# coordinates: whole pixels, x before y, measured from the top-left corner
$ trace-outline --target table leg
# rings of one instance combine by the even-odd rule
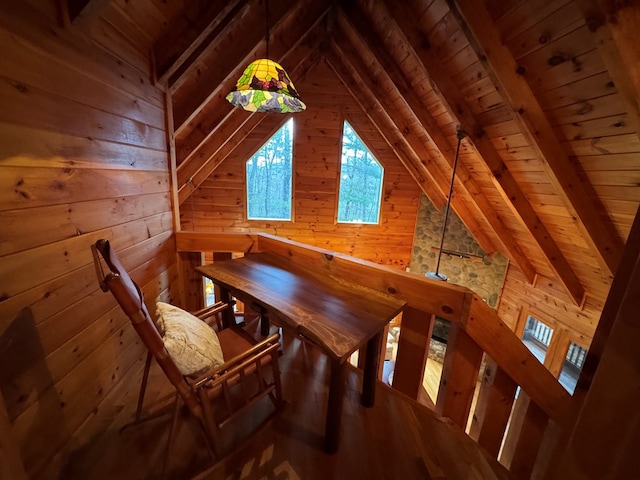
[[[233,308],[226,308],[222,313],[222,318],[223,328],[227,328],[236,324]],[[228,290],[224,288],[220,288],[220,296],[219,301],[226,303],[230,303],[232,298]]]
[[[266,313],[261,312],[260,325],[260,332],[262,336],[268,336],[270,331],[270,320]]]
[[[382,344],[384,330],[382,330],[378,333],[367,342],[366,353],[363,376],[363,390],[361,400],[362,405],[366,407],[373,407],[375,400],[375,389],[377,381],[380,357],[380,353]]]
[[[328,454],[337,452],[339,445],[340,428],[345,387],[345,382],[346,362],[341,362],[336,360],[332,360],[327,411],[325,431],[325,450]]]

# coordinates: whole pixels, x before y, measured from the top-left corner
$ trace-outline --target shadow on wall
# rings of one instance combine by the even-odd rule
[[[451,210],[449,218],[443,247],[443,251],[457,252],[465,257],[443,254],[440,263],[439,272],[447,276],[449,282],[469,288],[484,299],[494,309],[497,305],[504,281],[509,260],[503,255],[497,252],[490,256],[485,253],[455,213]],[[419,207],[410,268],[412,272],[423,275],[427,272],[435,270],[440,242],[444,211],[438,211],[423,193]]]
[[[15,440],[23,448],[28,438],[30,455],[23,452],[23,462],[28,473],[32,474],[43,468],[46,459],[37,457],[36,452],[40,451],[39,445],[60,441],[67,437],[64,425],[64,415],[59,395],[53,385],[53,381],[47,366],[44,352],[31,308],[23,308],[0,335],[0,387],[9,419],[13,425],[18,417],[27,416],[20,419],[20,431],[16,431]],[[36,441],[38,445],[32,445]]]

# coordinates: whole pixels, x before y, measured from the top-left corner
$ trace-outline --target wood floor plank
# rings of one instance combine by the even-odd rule
[[[231,479],[287,478],[311,480],[333,478],[339,479],[352,478],[386,479],[390,478],[505,479],[511,478],[506,470],[481,449],[456,425],[381,383],[377,387],[376,404],[371,408],[365,408],[360,404],[361,376],[356,369],[348,368],[340,446],[336,454],[326,454],[323,448],[324,421],[328,390],[329,360],[315,346],[301,341],[284,331],[281,361],[283,388],[286,405],[266,425],[244,439],[236,438],[235,433],[254,426],[270,413],[272,407],[268,400],[234,427],[233,434],[226,433],[228,443],[241,442],[241,446],[208,469],[206,465],[211,463],[195,424],[184,423],[181,427],[173,450],[168,457],[167,478]],[[122,415],[110,423],[102,436],[88,440],[71,454],[64,469],[66,479],[159,478],[169,420],[165,418],[128,430],[123,434],[118,434],[119,425],[131,419]],[[170,387],[160,375],[152,375],[150,385],[152,399],[166,400]],[[119,402],[122,409],[131,415],[134,409]]]

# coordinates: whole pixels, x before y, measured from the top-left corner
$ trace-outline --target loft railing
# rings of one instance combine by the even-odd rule
[[[435,315],[451,321],[441,380],[435,405],[437,413],[449,418],[464,429],[469,425],[469,435],[519,477],[529,478],[534,470],[544,468],[549,448],[539,448],[552,443],[569,413],[571,397],[554,376],[542,365],[522,342],[484,301],[468,289],[326,250],[266,234],[231,234],[192,232],[178,232],[176,236],[186,308],[197,308],[202,289],[202,280],[193,268],[202,262],[203,252],[213,253],[213,259],[230,257],[232,253],[272,252],[338,280],[345,279],[396,297],[407,303],[403,313],[392,387],[416,400],[420,395]],[[482,364],[486,366],[478,388],[478,378]],[[479,388],[473,412],[471,411],[475,389]]]

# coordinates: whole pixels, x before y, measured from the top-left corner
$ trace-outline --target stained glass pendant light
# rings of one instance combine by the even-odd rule
[[[301,99],[289,76],[282,66],[268,58],[269,36],[268,9],[268,0],[265,0],[266,33],[265,39],[266,47],[266,58],[256,60],[247,67],[237,82],[236,88],[225,97],[232,105],[251,112],[284,113],[300,112],[306,109],[306,105]]]

